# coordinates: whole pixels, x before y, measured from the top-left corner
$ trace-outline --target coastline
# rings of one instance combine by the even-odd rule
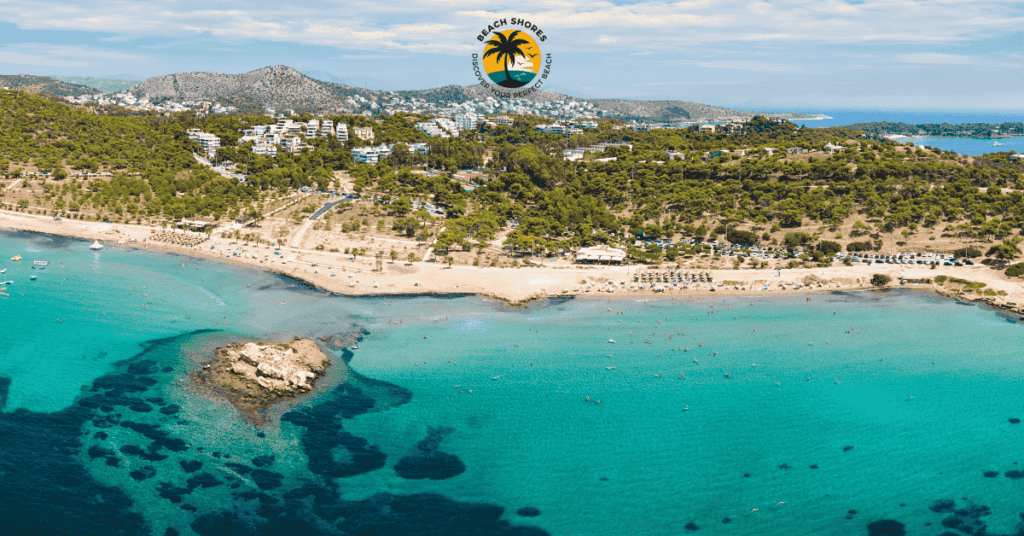
[[[236,251],[244,246],[237,240],[215,236],[199,246],[188,247],[148,240],[159,228],[137,225],[65,220],[0,210],[0,229],[99,241],[109,247],[121,241],[124,246],[145,250],[158,250],[250,267],[278,274],[314,289],[341,296],[379,297],[476,295],[519,306],[541,299],[583,296],[648,298],[658,296],[705,298],[716,296],[813,294],[824,292],[900,287],[899,280],[908,280],[906,287],[931,291],[963,301],[980,302],[1024,318],[1024,285],[987,266],[925,268],[914,265],[838,265],[824,268],[708,270],[716,283],[713,291],[708,283],[699,283],[689,290],[666,285],[664,291],[657,291],[633,282],[636,274],[659,271],[658,267],[640,265],[598,266],[561,264],[510,268],[451,266],[430,262],[382,262],[381,271],[374,271],[375,259],[288,247],[248,246],[244,255],[223,254],[224,249]],[[985,284],[985,289],[1006,292],[1001,296],[986,296],[973,292],[967,293],[936,284],[934,278],[942,275]],[[885,287],[872,286],[869,282],[874,273],[888,274],[894,281]],[[250,258],[253,252],[268,256],[269,261]],[[913,284],[924,279],[932,282]]]

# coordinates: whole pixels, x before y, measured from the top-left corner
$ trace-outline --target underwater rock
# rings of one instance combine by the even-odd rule
[[[1010,418],[1008,420],[1010,424],[1018,424],[1022,421],[1018,418]]]
[[[846,446],[844,447],[843,448],[843,452],[847,452],[853,449],[855,447],[851,446]]]
[[[129,476],[135,480],[140,482],[149,478],[156,476],[156,469],[152,466],[145,466],[140,469],[130,472]]]
[[[177,404],[171,404],[163,407],[159,410],[161,414],[168,415],[174,415],[180,412],[180,408]]]
[[[253,469],[243,464],[234,463],[230,462],[225,464],[225,466],[233,470],[239,474],[244,475],[249,474]]]
[[[0,410],[3,410],[7,402],[10,387],[12,379],[8,377],[0,377]]]
[[[930,508],[931,511],[938,513],[949,513],[954,511],[955,507],[955,501],[950,499],[940,499],[936,500]]]
[[[684,526],[685,529],[689,531],[696,531],[700,529],[700,528],[696,523],[691,521],[691,522]]]
[[[422,479],[441,480],[451,478],[463,473],[466,468],[463,462],[456,456],[448,453],[437,451],[421,452],[401,458],[394,468],[396,473],[404,479]]]
[[[279,487],[282,483],[284,475],[263,469],[257,469],[252,471],[251,475],[253,480],[260,489],[265,490],[273,489]]]
[[[187,460],[183,460],[179,462],[183,470],[187,473],[192,473],[202,468],[202,462],[195,460],[185,461]]]
[[[993,478],[998,477],[1000,473],[997,471],[984,471],[983,475],[988,478]]]
[[[197,487],[208,488],[222,485],[222,483],[211,474],[207,472],[204,472],[190,478],[186,482],[187,486],[190,491],[196,489]]]
[[[1017,470],[1011,470],[1004,473],[1007,478],[1014,479],[1019,479],[1024,478],[1024,472]]]
[[[880,520],[872,523],[867,526],[869,536],[905,536],[906,532],[904,525],[894,520]]]
[[[523,507],[517,510],[517,515],[525,517],[535,517],[540,515],[540,510],[534,507]]]
[[[252,463],[257,467],[265,467],[273,464],[275,460],[275,455],[264,455],[252,458]]]

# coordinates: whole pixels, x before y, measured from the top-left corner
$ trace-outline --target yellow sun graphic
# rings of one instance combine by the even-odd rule
[[[507,30],[502,32],[495,32],[485,44],[483,58],[483,67],[488,76],[494,83],[507,88],[517,88],[529,84],[536,76],[540,69],[542,59],[540,48],[535,39],[527,33],[520,30]]]

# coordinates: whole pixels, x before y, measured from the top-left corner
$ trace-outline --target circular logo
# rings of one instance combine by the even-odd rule
[[[493,83],[508,89],[516,89],[527,85],[532,82],[539,72],[543,57],[538,44],[530,34],[519,30],[508,30],[492,33],[490,39],[485,42],[484,51],[482,55],[484,71]]]
[[[542,30],[525,18],[511,17],[497,19],[474,37],[483,45],[482,52],[476,52],[472,54],[473,71],[480,84],[495,96],[502,98],[521,98],[539,90],[550,74],[553,61],[551,52],[542,54],[539,43],[545,42],[548,37]]]

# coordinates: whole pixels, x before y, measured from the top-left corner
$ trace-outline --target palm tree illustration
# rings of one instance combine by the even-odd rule
[[[505,76],[505,80],[498,84],[504,87],[513,88],[524,86],[526,82],[520,82],[512,79],[509,70],[509,65],[510,61],[514,64],[516,55],[525,56],[521,46],[530,44],[528,40],[515,37],[520,33],[518,30],[513,32],[507,37],[501,33],[495,33],[493,38],[486,42],[487,48],[483,56],[485,58],[494,55],[497,62],[503,62]]]

